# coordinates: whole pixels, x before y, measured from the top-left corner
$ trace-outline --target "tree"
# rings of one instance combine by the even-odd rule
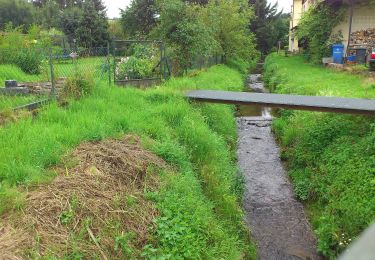
[[[0,0],[0,29],[4,29],[7,23],[12,23],[12,25],[16,27],[20,26],[24,26],[25,31],[33,22],[33,14],[34,12],[32,4],[25,0]]]
[[[76,35],[78,36],[78,42],[80,46],[89,47],[94,47],[105,46],[108,39],[109,39],[108,34],[108,23],[106,18],[105,13],[99,12],[95,8],[95,2],[87,1],[83,3],[83,11],[82,16],[80,20],[79,25],[76,31]],[[100,0],[96,2],[101,2]]]
[[[62,30],[67,37],[70,45],[72,46],[76,43],[73,42],[78,38],[77,29],[79,28],[81,20],[83,13],[81,9],[77,8],[74,8],[76,7],[65,10],[62,14],[60,20],[60,26]]]
[[[199,15],[204,7],[192,4],[187,4],[183,1],[179,0],[164,0],[158,2],[158,9],[160,12],[160,20],[158,25],[152,33],[155,38],[160,37],[168,44],[171,55],[175,62],[174,67],[178,66],[181,70],[185,70],[190,67],[195,57],[212,55],[217,45],[213,32],[204,22],[201,15]]]
[[[105,7],[100,0],[90,1],[86,1],[82,4],[82,8],[74,7],[65,9],[62,13],[60,20],[60,24],[61,28],[67,37],[70,44],[75,46],[74,41],[75,39],[76,43],[80,46],[87,47],[94,47],[105,46],[106,42],[109,38],[108,31],[108,22],[106,16]]]
[[[282,20],[280,20],[282,13],[278,11],[277,3],[273,4],[267,2],[267,0],[249,0],[249,4],[254,7],[255,17],[250,24],[251,31],[256,34],[257,42],[258,49],[264,54],[268,54],[272,48],[276,46],[278,41],[281,40],[279,34],[277,30],[277,24]]]
[[[208,5],[203,9],[204,11],[201,15],[205,22],[207,27],[210,27],[218,44],[218,53],[222,54],[225,59],[242,59],[246,61],[254,60],[258,53],[255,50],[254,36],[250,31],[248,25],[249,21],[254,17],[252,8],[249,7],[246,1],[240,0],[210,0]]]
[[[44,28],[47,29],[54,28],[58,28],[60,25],[60,12],[58,4],[53,0],[43,0],[43,2],[34,2],[34,6],[35,4],[37,6],[36,11],[36,19],[35,17],[36,22]]]
[[[133,0],[130,6],[124,10],[121,10],[121,21],[125,34],[131,37],[137,35],[139,36],[144,35],[142,36],[148,35],[151,30],[156,26],[156,9],[154,0]]]

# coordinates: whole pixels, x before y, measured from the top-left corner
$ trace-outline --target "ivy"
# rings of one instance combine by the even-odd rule
[[[346,7],[342,7],[337,10],[337,8],[322,4],[310,9],[303,14],[297,29],[296,34],[302,44],[309,60],[315,63],[320,63],[323,57],[330,56],[331,54],[331,45],[335,43],[341,43],[343,39],[341,31],[338,34],[332,35],[333,28],[339,24],[344,18]]]

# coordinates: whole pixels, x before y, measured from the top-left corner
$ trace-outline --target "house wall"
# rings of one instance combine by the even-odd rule
[[[375,28],[375,5],[369,5],[365,6],[357,5],[354,9],[353,15],[352,32],[369,29],[370,28]],[[316,4],[322,0],[294,0],[293,3],[292,18],[290,22],[290,28],[291,29],[298,25],[299,22],[303,13]],[[333,35],[341,31],[343,38],[343,42],[345,46],[345,52],[348,44],[349,32],[350,10],[348,9],[345,14],[345,19],[337,26],[333,30]],[[289,51],[295,52],[299,50],[298,45],[298,40],[296,36],[295,38],[294,31],[290,30],[289,41]]]
[[[298,40],[296,36],[295,38],[294,32],[291,30],[295,27],[298,26],[300,20],[304,12],[308,11],[310,7],[314,6],[317,2],[322,1],[320,0],[295,0],[293,1],[292,14],[292,18],[290,22],[289,46],[289,51],[295,52],[299,50],[298,45]]]
[[[352,32],[369,29],[370,28],[375,28],[375,7],[374,5],[370,6],[371,5],[367,6],[357,6],[354,8],[353,15]],[[348,9],[345,14],[345,20],[333,29],[333,34],[337,34],[340,30],[342,32],[344,41],[343,42],[345,46],[345,51],[346,49],[348,44],[349,36],[349,28],[350,14],[350,10]]]
[[[302,0],[294,0],[293,3],[291,18],[290,24],[289,43],[289,51],[290,51],[294,52],[299,50],[298,45],[298,40],[296,36],[295,38],[294,32],[291,30],[296,26],[297,26],[302,15],[303,9],[303,4]]]

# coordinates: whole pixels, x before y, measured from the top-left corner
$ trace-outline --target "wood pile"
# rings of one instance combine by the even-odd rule
[[[375,47],[375,28],[370,28],[366,30],[362,30],[351,33],[350,41],[350,45],[355,46],[361,46],[365,47],[366,46],[371,47]]]

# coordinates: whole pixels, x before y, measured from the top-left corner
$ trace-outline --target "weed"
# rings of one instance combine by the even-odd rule
[[[116,237],[115,240],[115,251],[121,250],[124,256],[127,257],[131,256],[133,252],[133,250],[131,246],[129,244],[134,238],[136,235],[136,234],[129,232],[131,233],[124,233],[124,231],[121,235]]]
[[[64,85],[61,95],[63,99],[70,98],[79,99],[92,93],[94,87],[94,83],[93,78],[90,74],[85,73],[76,73],[75,75],[68,78]]]

